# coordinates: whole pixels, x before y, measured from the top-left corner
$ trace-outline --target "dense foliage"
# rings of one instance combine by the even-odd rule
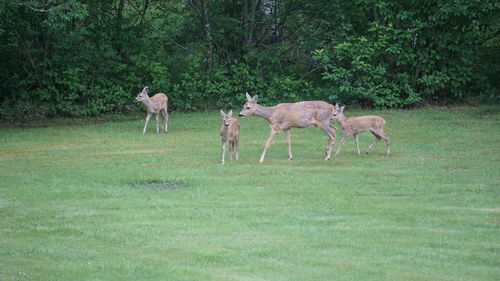
[[[226,1],[204,0],[170,1],[148,0],[0,0],[0,117],[5,118],[42,118],[46,116],[86,116],[117,112],[128,112],[139,108],[132,98],[146,85],[154,92],[166,92],[170,98],[170,109],[187,111],[225,107],[239,107],[243,101],[245,91],[260,95],[263,103],[289,102],[314,99],[378,107],[404,107],[428,102],[469,101],[499,103],[500,45],[500,2],[493,0],[451,0],[382,1],[364,0],[348,1],[322,0],[310,1],[288,0],[238,0]]]

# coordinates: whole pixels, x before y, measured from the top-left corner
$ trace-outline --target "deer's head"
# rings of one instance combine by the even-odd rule
[[[239,115],[241,117],[252,115],[255,110],[256,104],[257,106],[258,96],[256,95],[253,97],[251,97],[246,91],[246,96],[247,102],[244,106],[242,110]]]
[[[230,124],[232,116],[232,110],[230,110],[226,115],[221,109],[220,111],[221,117],[223,121],[224,126],[228,127]]]
[[[137,96],[135,99],[137,101],[141,102],[145,100],[149,97],[148,94],[149,89],[147,85]]]
[[[332,114],[331,120],[332,119],[337,121],[343,118],[344,118],[343,111],[344,113],[345,105],[340,107],[339,107],[337,103],[335,106],[335,110]]]

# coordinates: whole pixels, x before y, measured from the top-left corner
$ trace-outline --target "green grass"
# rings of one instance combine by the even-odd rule
[[[366,114],[382,115],[387,121],[386,132],[392,137],[391,158],[384,157],[385,145],[382,141],[370,155],[356,155],[352,139],[347,142],[340,156],[330,161],[322,160],[327,137],[318,128],[292,129],[293,162],[287,160],[287,149],[283,134],[278,135],[268,153],[264,165],[258,165],[258,159],[269,131],[266,121],[257,117],[241,118],[240,161],[220,166],[219,113],[172,114],[168,135],[153,133],[154,119],[146,136],[140,136],[144,117],[104,123],[72,125],[70,121],[39,128],[0,128],[0,280],[454,280],[500,280],[500,109],[496,107],[454,107],[399,111],[366,111],[346,112],[347,116]],[[374,137],[363,133],[360,137],[361,148],[365,150]]]

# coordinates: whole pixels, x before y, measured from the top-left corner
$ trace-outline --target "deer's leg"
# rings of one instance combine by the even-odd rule
[[[222,156],[221,165],[224,165],[225,151],[225,147],[226,143],[223,139],[221,142],[221,154]]]
[[[160,117],[164,118],[163,112],[164,111],[160,110],[157,115],[158,116],[162,116]],[[161,123],[160,126],[160,131],[163,131],[164,130],[164,126],[163,125],[165,124]]]
[[[386,156],[389,156],[390,154],[390,138],[382,129],[373,133],[379,137],[379,141],[381,137],[386,143],[387,148],[386,151]]]
[[[318,127],[322,130],[327,134],[329,138],[327,143],[325,147],[325,160],[329,160],[331,157],[331,153],[335,142],[336,134],[336,128],[331,126],[330,127],[329,121],[327,124],[319,123],[318,122]]]
[[[336,152],[336,155],[334,156],[338,156],[340,154],[341,150],[342,147],[347,140],[350,136],[351,135],[344,135],[340,142]]]
[[[260,163],[262,164],[264,161],[265,155],[268,149],[276,135],[279,131],[280,130],[276,130],[273,128],[272,127],[270,135],[264,147],[264,149],[261,155],[259,162]]]
[[[336,136],[337,128],[335,126],[329,125],[330,129],[331,133],[332,131],[333,139],[330,145],[329,149],[329,153],[327,153],[328,159],[330,158],[331,153],[333,149],[334,144],[335,146]]]
[[[353,137],[354,135],[354,142],[356,146],[358,154],[362,154],[360,153],[359,142],[358,134],[354,134]]]
[[[387,150],[386,148],[386,156],[389,156],[390,154],[390,138],[386,133],[385,136],[387,138],[383,139],[386,141]]]
[[[367,155],[375,146],[381,139],[381,137],[378,132],[371,131],[374,135],[375,136],[375,140],[368,148],[366,152]]]
[[[162,111],[161,109],[161,113],[164,119],[164,125],[163,127],[165,134],[168,130],[168,113],[166,109],[163,109]]]
[[[232,161],[234,157],[234,141],[229,141],[229,146],[230,160]]]
[[[151,117],[151,113],[147,113],[147,115],[145,123],[143,130],[142,135],[144,135],[146,131],[148,123]]]
[[[288,160],[292,160],[293,159],[292,155],[291,144],[291,140],[290,129],[286,129],[285,131],[284,129],[284,132],[287,144],[288,144]]]
[[[157,133],[159,133],[159,119],[160,113],[159,111],[156,115],[156,121]]]
[[[390,138],[386,133],[385,135],[385,131],[384,133],[383,130],[381,131],[383,135],[382,138],[385,140],[387,148],[386,151],[386,156],[389,156],[390,154]]]
[[[239,160],[239,139],[237,138],[236,137],[234,141],[235,151],[235,160]]]

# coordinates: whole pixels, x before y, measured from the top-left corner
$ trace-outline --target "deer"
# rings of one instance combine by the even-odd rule
[[[343,137],[339,143],[335,156],[338,156],[345,142],[352,136],[354,137],[354,141],[359,155],[360,153],[358,134],[364,132],[371,132],[375,137],[375,141],[367,148],[366,154],[368,154],[381,139],[384,139],[387,145],[386,156],[390,156],[390,138],[384,131],[384,126],[386,122],[382,117],[373,115],[362,116],[346,118],[343,113],[346,105],[339,107],[337,103],[335,106],[335,111],[332,115],[332,119],[337,121],[343,131]]]
[[[221,109],[220,111],[221,117],[223,121],[220,130],[221,142],[222,146],[221,150],[222,158],[221,165],[224,165],[225,161],[225,153],[226,143],[229,143],[230,160],[233,160],[233,153],[235,160],[239,159],[238,149],[239,151],[239,137],[240,123],[238,119],[232,117],[232,109],[226,115]]]
[[[262,106],[258,104],[258,95],[251,97],[247,91],[246,96],[247,101],[239,115],[241,117],[253,115],[266,119],[269,123],[271,130],[270,134],[266,142],[259,161],[260,165],[264,162],[265,156],[276,135],[283,130],[288,147],[288,160],[292,160],[291,139],[290,128],[299,128],[318,127],[328,135],[328,141],[325,147],[325,160],[330,160],[332,149],[335,143],[336,133],[336,127],[330,125],[331,117],[335,110],[334,106],[324,101],[305,101],[293,103],[283,103],[269,107]]]
[[[161,114],[164,119],[164,124],[162,127],[167,134],[168,128],[168,98],[166,94],[162,93],[158,93],[150,97],[148,96],[149,88],[148,86],[145,86],[141,92],[137,96],[135,99],[136,101],[141,102],[145,105],[147,112],[146,121],[142,133],[143,136],[146,131],[148,123],[150,119],[152,114],[155,113],[156,117],[157,133],[161,132],[160,131],[159,124],[159,115]]]

